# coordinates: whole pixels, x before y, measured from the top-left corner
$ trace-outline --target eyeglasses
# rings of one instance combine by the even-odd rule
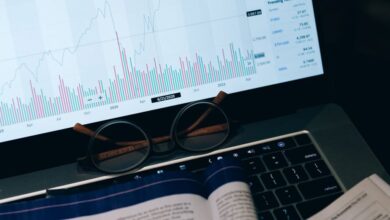
[[[178,147],[184,150],[192,152],[200,152],[209,151],[218,147],[225,142],[229,135],[230,131],[230,122],[226,114],[219,105],[222,103],[227,94],[221,91],[211,102],[207,101],[202,101],[191,103],[182,108],[176,115],[172,123],[169,135],[159,137],[151,138],[146,131],[136,124],[128,121],[120,120],[114,120],[104,124],[94,131],[80,124],[74,125],[74,130],[90,137],[87,154],[87,159],[97,170],[111,174],[127,172],[139,166],[154,152],[153,147],[155,145],[164,143],[168,144],[167,150],[158,153],[166,153],[171,151]],[[156,126],[160,126],[157,119]]]

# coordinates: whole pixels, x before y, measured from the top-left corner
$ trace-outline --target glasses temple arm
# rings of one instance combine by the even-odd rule
[[[96,135],[96,132],[79,123],[77,123],[73,126],[73,130],[79,133],[86,135],[90,137],[94,137],[99,140],[104,141],[110,141],[110,138],[107,137],[102,135]]]
[[[213,109],[214,108],[210,107],[193,123],[193,124],[186,129],[187,130],[182,131],[183,134],[188,133],[192,131],[198,127],[205,119],[211,112]],[[216,105],[220,105],[224,99],[225,99],[227,95],[228,94],[223,91],[220,91],[216,97],[214,98],[212,102],[216,104]]]
[[[124,145],[124,147],[99,153],[97,155],[98,160],[102,161],[105,160],[110,159],[114,157],[120,156],[124,154],[139,150],[148,146],[147,141],[134,141],[132,142],[125,142],[129,145]],[[187,134],[186,137],[195,137],[219,132],[224,131],[228,128],[228,126],[225,122],[224,124],[219,124],[206,127],[197,129]],[[167,141],[165,140],[155,140],[158,139],[164,139],[162,138],[170,139],[169,135],[166,137],[161,137],[153,139],[153,142],[157,142],[161,143]],[[125,143],[124,141],[123,144]]]

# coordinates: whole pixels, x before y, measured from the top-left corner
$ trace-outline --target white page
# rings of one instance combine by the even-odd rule
[[[172,219],[179,220],[206,220],[210,219],[217,220],[233,220],[237,219],[244,220],[257,220],[255,209],[249,187],[245,182],[232,182],[223,185],[217,189],[209,196],[208,200],[198,195],[192,194],[180,194],[162,197],[131,206],[102,213],[99,214],[75,218],[75,220],[101,219],[102,220],[108,219],[127,220],[153,220],[157,219],[168,220]]]
[[[251,194],[249,187],[246,183],[242,182],[232,182],[224,185],[220,187],[211,194],[208,198],[212,214],[212,220],[234,220],[238,219],[243,220],[256,220],[257,217]]]
[[[390,220],[390,186],[383,181],[378,175],[372,175],[362,181],[347,192],[326,208],[309,219],[310,220]]]
[[[135,205],[102,213],[93,215],[76,218],[73,219],[78,220],[86,220],[90,219],[97,220],[95,219],[108,220],[106,219],[115,220],[157,220],[155,219],[168,220],[172,219],[179,220],[195,220],[197,219],[202,220],[211,219],[209,206],[207,200],[199,195],[191,194],[178,194],[176,195],[166,196],[148,201]]]

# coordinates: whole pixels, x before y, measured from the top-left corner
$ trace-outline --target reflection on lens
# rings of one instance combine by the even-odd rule
[[[200,102],[188,106],[181,111],[175,119],[171,134],[178,145],[187,150],[192,151],[206,151],[217,147],[227,139],[230,127],[228,119],[225,113],[215,104],[206,102]]]
[[[134,168],[143,162],[149,154],[150,150],[150,143],[145,132],[140,128],[134,124],[124,121],[115,121],[104,125],[98,129],[95,136],[91,139],[89,149],[89,155],[94,165],[101,171],[109,173],[116,173],[128,171]]]

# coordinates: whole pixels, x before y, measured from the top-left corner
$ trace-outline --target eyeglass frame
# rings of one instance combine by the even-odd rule
[[[76,124],[74,127],[75,131],[88,135],[90,138],[87,149],[87,156],[83,160],[87,159],[90,163],[91,162],[94,168],[101,172],[109,174],[116,174],[125,173],[134,170],[142,164],[154,153],[153,149],[153,145],[167,142],[172,141],[174,145],[171,150],[165,152],[167,153],[174,150],[178,147],[183,150],[194,153],[207,152],[211,150],[215,149],[221,146],[229,137],[231,130],[231,123],[229,118],[226,113],[219,105],[223,100],[227,94],[225,92],[221,91],[214,99],[213,101],[198,101],[190,103],[181,108],[175,117],[172,123],[169,136],[160,137],[152,138],[141,127],[134,123],[126,120],[112,120],[103,124],[96,129],[98,130],[94,131],[89,129],[80,124]],[[110,171],[102,169],[96,162],[93,158],[92,149],[93,151],[93,142],[97,135],[104,129],[117,123],[121,123],[130,125],[139,130],[146,139],[148,149],[145,156],[133,165],[128,168],[121,169],[117,171]],[[213,107],[220,111],[225,120],[226,120],[224,130],[228,134],[216,144],[207,149],[197,150],[187,148],[180,144],[178,140],[178,136],[175,131],[179,123],[178,122],[182,117],[185,112],[189,109],[197,105],[201,105],[202,104],[209,105],[208,109]],[[207,115],[207,111],[201,115],[198,120],[204,120]],[[168,139],[161,141],[154,141],[154,139]],[[78,163],[81,166],[86,165],[84,164]],[[203,119],[203,114],[206,114]],[[216,125],[222,125],[221,123]]]

